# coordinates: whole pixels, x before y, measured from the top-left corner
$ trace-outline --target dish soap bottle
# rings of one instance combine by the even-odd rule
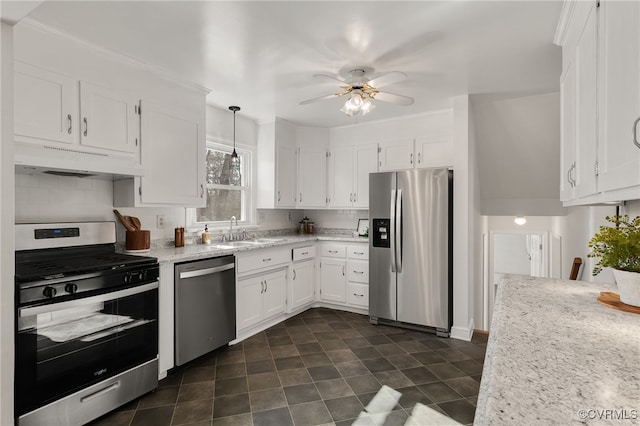
[[[205,228],[202,234],[202,244],[210,244],[211,238],[210,234],[208,230],[208,225],[205,225]]]

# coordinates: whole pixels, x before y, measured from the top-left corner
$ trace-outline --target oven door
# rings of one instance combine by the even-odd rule
[[[97,295],[44,305],[18,308],[17,314],[16,361],[16,415],[21,415],[81,389],[158,357],[158,281],[150,283]]]

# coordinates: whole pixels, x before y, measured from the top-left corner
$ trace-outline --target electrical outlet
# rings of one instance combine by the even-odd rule
[[[288,212],[288,220],[290,223],[291,219],[291,212]]]
[[[164,229],[165,225],[165,219],[164,215],[160,214],[159,213],[156,217],[156,228],[159,229]]]

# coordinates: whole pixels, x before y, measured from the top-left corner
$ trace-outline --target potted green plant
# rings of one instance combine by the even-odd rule
[[[630,221],[628,215],[617,216],[607,216],[606,220],[614,224],[614,226],[601,226],[598,232],[593,236],[588,245],[592,250],[588,257],[599,258],[592,272],[594,276],[598,274],[606,267],[612,268],[622,303],[640,307],[640,216]]]

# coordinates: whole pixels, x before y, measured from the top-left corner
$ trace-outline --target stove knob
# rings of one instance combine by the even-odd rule
[[[78,289],[77,284],[73,283],[70,283],[65,285],[65,291],[70,294],[74,294],[76,293]]]
[[[55,288],[53,287],[48,286],[43,289],[43,295],[48,298],[52,298],[55,297],[57,292]]]
[[[123,282],[126,284],[130,284],[132,280],[132,278],[131,274],[127,273],[128,274],[125,274],[123,278]]]
[[[142,271],[138,273],[137,277],[138,281],[143,281],[145,276],[144,271],[143,273]]]

